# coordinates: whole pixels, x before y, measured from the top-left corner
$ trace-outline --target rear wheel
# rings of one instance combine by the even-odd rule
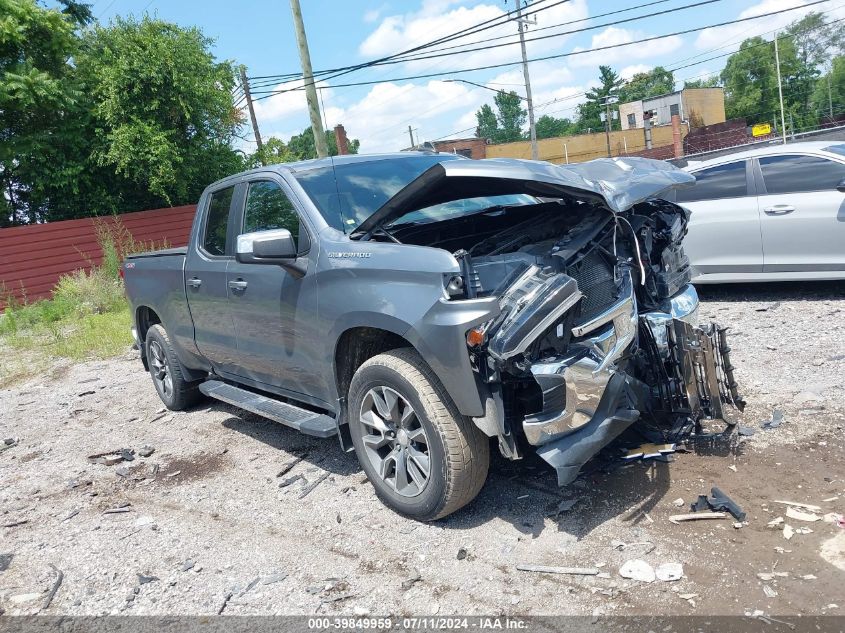
[[[489,440],[469,419],[461,415],[430,368],[412,348],[400,348],[374,357],[362,364],[353,377],[349,392],[349,425],[358,460],[382,501],[393,510],[418,520],[432,520],[447,516],[475,498],[485,482],[489,464]]]
[[[159,323],[150,327],[146,336],[146,352],[149,369],[156,390],[160,398],[167,408],[171,410],[183,410],[192,406],[198,402],[201,397],[198,387],[199,383],[185,380],[180,364],[166,331]]]

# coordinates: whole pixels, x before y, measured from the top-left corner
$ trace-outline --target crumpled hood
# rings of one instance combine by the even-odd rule
[[[557,165],[546,162],[514,159],[449,160],[432,166],[402,189],[362,223],[351,233],[353,238],[365,235],[378,226],[396,219],[409,212],[456,200],[476,197],[515,194],[528,194],[540,197],[567,197],[601,203],[616,212],[622,212],[639,203],[679,187],[691,186],[695,181],[694,176],[666,162],[638,157],[604,158],[577,164]]]

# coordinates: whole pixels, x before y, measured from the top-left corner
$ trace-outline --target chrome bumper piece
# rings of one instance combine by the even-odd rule
[[[594,418],[609,381],[615,370],[615,364],[636,338],[638,318],[635,294],[630,273],[626,271],[622,283],[619,300],[603,312],[591,319],[572,328],[573,342],[568,355],[534,363],[530,370],[543,391],[543,408],[540,413],[525,417],[522,428],[530,445],[540,446],[581,428]]]

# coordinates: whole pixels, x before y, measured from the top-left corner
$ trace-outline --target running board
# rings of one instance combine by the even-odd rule
[[[335,420],[327,415],[321,414],[273,399],[235,386],[218,380],[208,380],[199,386],[200,391],[207,396],[214,398],[293,428],[307,435],[323,438],[328,438],[336,435],[337,431]]]

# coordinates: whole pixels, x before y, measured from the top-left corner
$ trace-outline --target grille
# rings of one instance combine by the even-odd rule
[[[617,286],[614,280],[612,265],[598,252],[593,251],[568,272],[577,282],[578,286],[584,297],[581,302],[580,320],[587,320],[595,316],[617,301]]]

